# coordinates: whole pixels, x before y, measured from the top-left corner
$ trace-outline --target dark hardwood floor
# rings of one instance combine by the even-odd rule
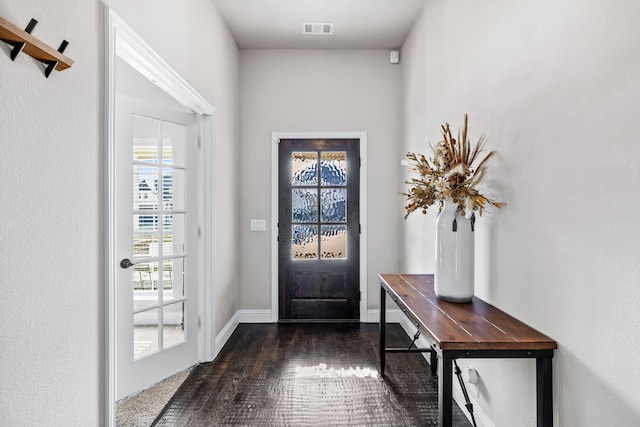
[[[380,377],[378,359],[378,324],[305,323],[301,324],[240,324],[214,362],[198,365],[154,422],[155,426],[416,426],[437,425],[437,381],[431,374],[428,364],[420,354],[388,354],[385,378]],[[408,345],[410,340],[399,325],[387,325],[387,345],[392,346]],[[462,412],[454,405],[454,426],[471,426]]]

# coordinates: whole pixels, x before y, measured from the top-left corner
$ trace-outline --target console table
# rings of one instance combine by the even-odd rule
[[[440,426],[452,426],[452,400],[453,360],[460,358],[534,358],[536,364],[537,427],[553,427],[552,358],[557,345],[555,341],[502,311],[476,297],[469,303],[450,303],[437,298],[434,291],[434,278],[432,274],[380,274],[381,291],[380,314],[380,355],[381,373],[384,377],[386,352],[431,352],[431,371],[438,376],[438,406]],[[385,336],[386,310],[386,297],[387,293],[422,334],[426,334],[432,345],[426,349],[410,349],[386,348]]]

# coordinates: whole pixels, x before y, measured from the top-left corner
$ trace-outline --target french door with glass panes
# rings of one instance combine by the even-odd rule
[[[115,245],[120,265],[116,275],[116,394],[119,399],[145,388],[196,363],[198,358],[197,267],[197,159],[198,117],[192,113],[173,109],[119,95],[116,104],[116,206]]]
[[[360,237],[359,214],[359,186],[360,172],[359,139],[279,139],[279,206],[278,229],[279,321],[358,321],[360,316],[359,241]]]

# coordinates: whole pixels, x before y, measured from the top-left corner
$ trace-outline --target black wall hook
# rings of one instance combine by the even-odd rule
[[[58,61],[50,61],[47,66],[45,70],[45,76],[48,78],[51,73],[59,63]],[[58,47],[58,52],[63,53],[67,46],[68,46],[68,42],[65,40],[63,40],[59,48]]]
[[[54,69],[61,71],[72,66],[74,61],[67,57],[63,53],[69,43],[65,39],[57,50],[38,39],[30,34],[38,23],[38,21],[32,18],[24,30],[12,23],[1,17],[0,18],[0,40],[12,46],[10,57],[13,62],[22,52],[45,64],[45,77],[48,77]]]
[[[18,43],[13,43],[14,47],[11,52],[10,56],[13,62],[16,58],[23,49],[25,47],[26,43],[22,42],[16,42]],[[38,21],[32,18],[29,23],[25,29],[25,32],[30,34],[38,23]]]

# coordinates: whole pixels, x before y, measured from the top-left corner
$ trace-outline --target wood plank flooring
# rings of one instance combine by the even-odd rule
[[[437,381],[431,374],[428,364],[420,354],[388,354],[385,378],[380,377],[378,359],[378,324],[305,323],[301,324],[240,324],[214,362],[197,365],[156,420],[154,426],[405,426],[424,426],[437,425]],[[390,324],[387,328],[387,346],[406,346],[410,340],[399,325]],[[471,426],[468,421],[454,403],[454,426]]]

